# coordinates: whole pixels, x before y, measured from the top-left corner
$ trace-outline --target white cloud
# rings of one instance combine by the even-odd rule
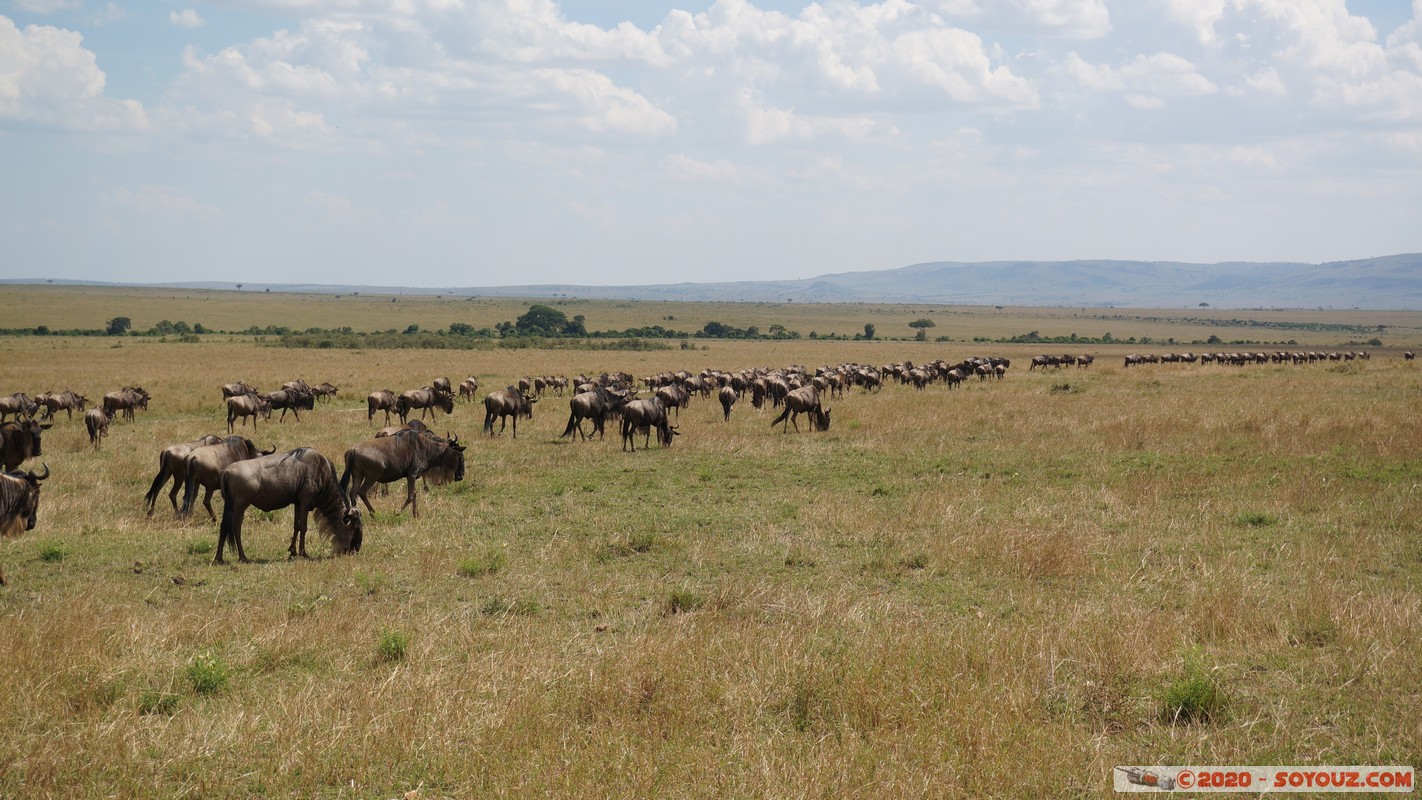
[[[105,95],[106,75],[98,68],[95,54],[82,46],[82,36],[76,32],[48,26],[29,25],[21,31],[9,18],[0,16],[0,118],[67,130],[118,131],[140,130],[148,124],[142,104],[133,100],[116,100]]]
[[[226,214],[219,208],[199,202],[187,191],[167,186],[147,185],[134,189],[122,187],[101,193],[100,199],[112,208],[129,214],[147,223],[161,224],[195,224],[210,227],[220,225],[226,221]]]
[[[1201,73],[1193,63],[1175,54],[1159,53],[1150,56],[1140,55],[1117,67],[1101,64],[1090,64],[1073,52],[1062,63],[1057,71],[1085,87],[1097,92],[1107,93],[1122,92],[1127,103],[1136,108],[1150,110],[1164,108],[1167,98],[1214,94],[1219,88]]]
[[[961,19],[992,28],[1027,34],[1074,39],[1091,39],[1105,36],[1113,30],[1105,0],[975,0],[922,0],[922,5],[947,17]]]
[[[59,12],[78,9],[83,5],[82,0],[11,0],[12,4],[20,10],[25,12],[45,15]]]
[[[180,28],[193,29],[201,27],[206,24],[205,20],[200,16],[196,10],[189,8],[178,11],[171,11],[169,15],[170,24]]]

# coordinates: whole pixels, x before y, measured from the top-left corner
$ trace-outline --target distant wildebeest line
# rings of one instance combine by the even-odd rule
[[[240,562],[247,562],[242,540],[243,517],[248,506],[269,512],[294,505],[294,520],[289,557],[307,557],[305,542],[309,513],[317,512],[322,531],[331,538],[335,555],[359,552],[363,538],[363,527],[360,512],[352,506],[340,488],[335,469],[330,460],[311,448],[301,447],[282,454],[274,454],[237,462],[220,473],[220,484],[224,507],[214,563],[222,565],[224,546],[230,542],[237,551]]]

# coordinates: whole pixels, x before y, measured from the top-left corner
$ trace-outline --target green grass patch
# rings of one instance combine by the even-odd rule
[[[376,646],[376,653],[380,660],[389,663],[403,661],[407,656],[409,645],[409,638],[406,633],[396,630],[387,630],[380,633]]]
[[[185,673],[188,682],[196,693],[206,696],[216,695],[226,689],[231,676],[231,670],[221,656],[209,650],[193,656],[188,663]]]
[[[39,543],[38,550],[38,557],[40,561],[47,563],[59,563],[65,560],[70,552],[69,548],[57,541],[45,541]]]
[[[459,573],[465,577],[474,578],[496,574],[505,568],[506,556],[502,550],[491,548],[483,552],[469,556],[460,561],[458,568]]]
[[[1213,672],[1204,665],[1202,658],[1196,651],[1184,656],[1183,672],[1171,679],[1161,691],[1159,698],[1159,715],[1162,721],[1173,723],[1209,723],[1219,721],[1226,710],[1227,702],[1226,697]]]

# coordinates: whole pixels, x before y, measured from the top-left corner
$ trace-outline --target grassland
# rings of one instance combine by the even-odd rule
[[[1422,370],[1385,348],[1368,362],[1238,368],[1194,365],[1118,366],[1123,347],[1090,349],[1101,359],[1091,370],[1027,374],[1026,359],[1043,348],[912,342],[711,342],[696,351],[300,351],[218,336],[194,345],[146,338],[7,337],[0,391],[74,388],[91,396],[136,382],[153,392],[153,406],[91,453],[80,421],[61,419],[45,436],[46,483],[37,530],[0,544],[8,586],[0,592],[0,797],[481,797],[485,796],[738,797],[1096,797],[1109,794],[1113,764],[1421,764],[1422,626],[1422,435],[1416,416]],[[249,515],[245,540],[254,564],[212,567],[216,524],[144,515],[142,500],[163,445],[223,429],[217,384],[243,377],[266,388],[298,376],[339,385],[340,396],[296,423],[260,423],[259,446],[313,446],[334,459],[369,434],[364,394],[475,374],[488,389],[527,374],[943,359],[987,353],[1015,359],[1007,380],[919,392],[900,386],[834,400],[831,432],[783,435],[744,401],[725,423],[714,401],[692,401],[673,448],[623,454],[617,441],[561,441],[566,401],[546,397],[518,437],[480,437],[481,409],[462,404],[435,426],[469,441],[467,480],[422,496],[420,520],[395,514],[401,492],[379,500],[358,556],[286,561],[291,511]],[[190,297],[96,300],[80,322],[59,319],[79,305],[38,293],[6,324],[90,327],[122,313],[141,326],[167,318],[232,329],[250,324],[328,324],[324,306],[300,298],[254,298],[231,316],[193,312]],[[1068,319],[1072,310],[935,311],[940,328],[959,340]],[[368,329],[455,322],[441,301],[398,300],[422,315],[369,318]],[[1388,344],[1407,345],[1420,317],[1389,315]],[[766,309],[726,307],[723,323],[769,325]],[[885,319],[847,306],[842,333]],[[1350,335],[1302,331],[1289,337],[1329,347]],[[721,309],[666,307],[689,326]],[[1291,320],[1334,322],[1341,318],[1294,311]],[[1117,338],[1146,332],[1106,319]],[[784,306],[788,328],[812,329]]]

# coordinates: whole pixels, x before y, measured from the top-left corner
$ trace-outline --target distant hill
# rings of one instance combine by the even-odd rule
[[[1188,307],[1206,303],[1218,308],[1422,309],[1422,252],[1320,264],[1236,262],[1210,264],[1105,260],[1053,261],[933,262],[885,270],[829,274],[807,279],[619,286],[537,285],[416,289],[410,287],[244,283],[245,291],[272,290],[321,293],[418,294],[446,293],[463,296],[548,297],[681,301],[836,303],[873,302],[1034,306]],[[162,285],[177,288],[232,289],[232,283],[192,282]],[[7,280],[0,283],[38,283],[32,280]],[[56,284],[84,283],[55,280]]]

